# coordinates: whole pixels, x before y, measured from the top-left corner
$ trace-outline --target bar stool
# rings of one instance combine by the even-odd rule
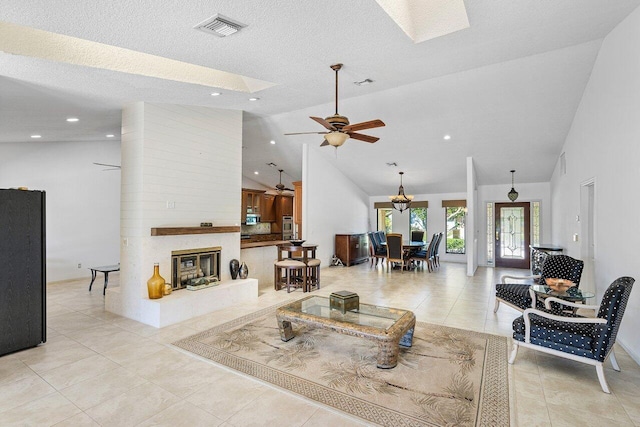
[[[306,291],[311,291],[314,285],[316,289],[320,289],[320,268],[321,260],[314,258],[307,260],[307,272]]]
[[[288,294],[293,286],[294,289],[301,287],[305,293],[307,289],[306,285],[307,279],[307,266],[302,262],[294,260],[287,259],[280,261],[276,261],[274,264],[274,286],[276,290],[280,290],[283,286],[287,287]]]

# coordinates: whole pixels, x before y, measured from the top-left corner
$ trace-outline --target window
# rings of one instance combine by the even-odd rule
[[[531,242],[533,246],[538,246],[540,243],[540,201],[531,202],[531,223],[532,231]]]
[[[487,227],[487,265],[493,265],[494,261],[494,248],[495,244],[494,231],[494,212],[493,214],[494,207],[494,203],[489,201],[486,205]]]
[[[410,231],[409,236],[414,231],[423,231],[423,241],[426,241],[427,231],[427,208],[423,207],[412,208],[413,207],[409,209],[410,213]]]
[[[445,211],[446,233],[446,253],[465,254],[465,227],[466,207],[458,206],[446,207]]]
[[[392,208],[377,208],[377,229],[386,233],[392,233]]]

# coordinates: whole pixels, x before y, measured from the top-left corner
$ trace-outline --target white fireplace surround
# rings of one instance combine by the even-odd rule
[[[232,280],[228,266],[234,253],[240,253],[240,232],[214,234],[166,236],[148,236],[137,238],[126,238],[127,244],[121,246],[121,259],[127,262],[121,263],[121,280],[138,286],[123,286],[106,289],[105,305],[107,310],[139,321],[152,326],[160,328],[246,301],[258,298],[258,279]],[[171,251],[221,246],[221,280],[220,285],[196,291],[190,291],[183,289],[157,300],[149,300],[146,282],[152,276],[154,263],[159,262],[161,276],[167,280],[171,275]]]
[[[107,290],[105,304],[106,310],[157,327],[162,327],[248,300],[258,299],[258,285],[255,279],[244,282],[230,280],[229,261],[240,256],[240,232],[242,145],[242,111],[217,109],[205,107],[135,102],[124,107],[122,117],[121,158],[121,219],[120,223],[121,253],[120,287]],[[149,300],[146,283],[153,272],[153,263],[159,263],[161,276],[171,281],[171,251],[221,246],[221,285],[196,291],[181,290],[157,300]],[[196,227],[202,222],[210,222],[215,226],[236,226],[238,231],[203,234],[167,235],[151,235],[153,229],[160,227]]]

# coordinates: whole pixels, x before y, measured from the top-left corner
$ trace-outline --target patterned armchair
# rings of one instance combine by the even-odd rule
[[[496,293],[494,313],[497,311],[501,302],[520,311],[522,311],[532,306],[532,299],[529,293],[529,286],[534,283],[545,284],[545,278],[558,278],[574,282],[577,288],[579,285],[584,265],[583,261],[575,259],[566,255],[548,255],[542,266],[542,271],[541,275],[526,276],[517,276],[505,275],[501,277],[501,283],[496,285]],[[507,283],[507,279],[529,280],[533,279],[532,283]],[[544,308],[540,304],[537,308]]]
[[[620,277],[613,282],[606,291],[599,306],[590,306],[572,303],[553,297],[545,299],[546,310],[529,308],[513,322],[513,332],[514,344],[508,363],[513,365],[519,347],[524,347],[595,366],[597,374],[602,390],[606,393],[610,393],[604,374],[603,364],[609,358],[615,371],[620,371],[613,349],[619,327],[635,280],[630,277]],[[597,317],[587,318],[571,313],[557,315],[550,313],[551,301],[572,307],[597,309]]]

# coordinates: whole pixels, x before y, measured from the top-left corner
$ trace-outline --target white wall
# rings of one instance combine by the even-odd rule
[[[466,198],[467,202],[467,214],[465,226],[465,231],[467,263],[467,275],[472,276],[474,275],[478,265],[479,238],[478,215],[479,206],[478,205],[477,179],[473,159],[467,156],[467,194]]]
[[[262,184],[258,183],[258,182],[244,176],[242,176],[242,188],[255,189],[259,190],[263,190],[275,193],[277,192],[272,188],[265,186]],[[269,190],[273,190],[274,191],[269,191]]]
[[[414,194],[414,201],[428,201],[429,205],[427,212],[427,234],[426,238],[429,242],[433,234],[441,232],[446,233],[445,211],[442,205],[442,200],[458,200],[466,198],[466,193],[443,193],[439,194]],[[409,212],[405,210],[402,214],[393,209],[392,224],[393,232],[402,234],[408,238],[410,229],[409,220]],[[369,230],[377,230],[377,213],[374,207],[375,202],[389,202],[388,196],[372,196],[369,200],[369,213],[370,219]],[[466,263],[466,255],[462,254],[447,254],[445,247],[446,243],[443,237],[439,252],[441,261]]]
[[[120,165],[120,141],[88,142],[43,142],[5,143],[0,144],[0,187],[7,188],[26,186],[31,190],[46,190],[46,204],[47,282],[53,282],[91,276],[88,267],[119,263],[120,170],[103,171],[104,167],[94,165],[95,162]]]
[[[609,284],[619,276],[630,276],[640,280],[640,264],[638,260],[638,244],[640,240],[638,184],[640,180],[640,30],[640,9],[636,9],[605,38],[563,149],[566,157],[566,175],[562,175],[558,164],[551,180],[553,241],[567,248],[569,255],[580,257],[580,242],[572,242],[572,235],[580,232],[580,225],[576,220],[576,215],[580,214],[580,187],[582,182],[595,177],[595,272],[598,302]],[[640,288],[632,292],[617,340],[640,362],[640,341],[637,334],[640,329]]]
[[[231,259],[240,257],[240,233],[207,234],[172,236],[150,236],[150,230],[154,227],[181,226],[197,226],[202,222],[211,222],[215,226],[240,225],[241,196],[242,112],[201,107],[143,103],[127,105],[123,111],[122,152],[121,261],[120,287],[107,292],[106,306],[108,310],[149,324],[142,300],[148,300],[146,281],[152,275],[154,262],[160,263],[160,273],[168,282],[171,269],[171,251],[175,250],[221,246],[221,280],[228,280],[230,276],[228,266]]]
[[[369,212],[368,206],[369,200],[368,195],[347,178],[330,163],[320,151],[305,144],[303,148],[303,209],[303,237],[309,243],[318,244],[317,256],[321,261],[323,266],[328,266],[334,253],[335,234],[356,233],[364,233],[368,232]]]
[[[510,189],[510,184],[502,185],[482,185],[478,186],[478,224],[477,228],[478,232],[478,263],[483,266],[487,266],[487,219],[486,204],[490,202],[497,203],[509,203],[510,201],[507,196]],[[520,184],[516,183],[515,188],[519,195],[517,202],[530,202],[539,201],[541,212],[540,224],[541,230],[541,243],[563,245],[551,238],[551,206],[550,183],[524,183]]]

